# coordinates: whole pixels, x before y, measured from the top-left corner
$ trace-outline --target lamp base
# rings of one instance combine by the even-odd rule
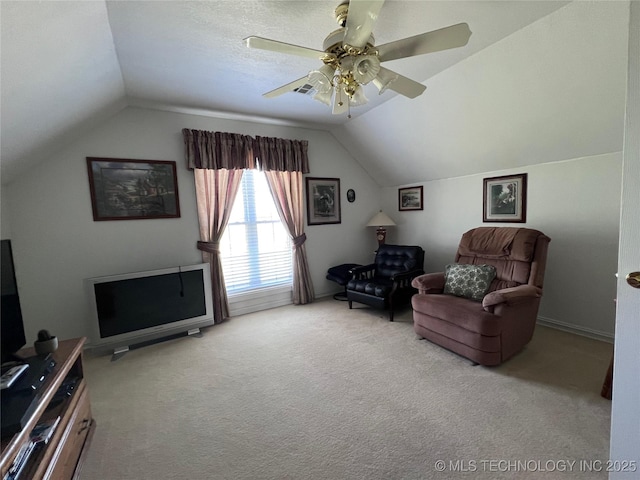
[[[386,235],[386,229],[382,227],[378,227],[376,231],[376,235],[378,242],[379,246],[385,243]]]

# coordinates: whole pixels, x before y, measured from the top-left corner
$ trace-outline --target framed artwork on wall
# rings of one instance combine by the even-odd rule
[[[340,180],[337,178],[328,178],[306,177],[307,225],[336,224],[341,223],[340,192]]]
[[[483,222],[503,222],[522,223],[526,222],[527,173],[514,175],[486,178],[483,181]]]
[[[169,218],[179,218],[180,214],[176,169],[176,162],[172,161],[140,160],[86,157],[94,221]]]
[[[399,188],[398,205],[399,211],[423,210],[423,186],[417,186],[413,187]]]

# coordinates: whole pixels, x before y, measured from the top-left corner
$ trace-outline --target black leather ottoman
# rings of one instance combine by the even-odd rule
[[[348,282],[351,278],[351,269],[362,265],[359,264],[351,263],[346,263],[329,268],[327,272],[326,278],[337,283],[345,288],[345,291],[334,294],[333,299],[345,301],[347,300],[346,293],[346,286]]]

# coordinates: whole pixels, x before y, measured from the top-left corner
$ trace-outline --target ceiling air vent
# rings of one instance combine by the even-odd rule
[[[313,86],[307,83],[293,90],[296,92],[304,95],[311,96],[315,95],[317,92]]]

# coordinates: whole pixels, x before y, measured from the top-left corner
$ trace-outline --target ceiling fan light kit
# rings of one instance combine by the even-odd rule
[[[380,95],[389,89],[412,99],[422,94],[427,87],[381,66],[382,62],[465,46],[468,42],[471,32],[467,24],[463,23],[392,42],[376,47],[372,31],[385,0],[351,0],[340,3],[334,13],[337,22],[340,27],[325,38],[322,51],[253,36],[245,39],[248,47],[319,59],[325,64],[305,76],[264,94],[265,97],[272,98],[297,89],[307,83],[317,90],[314,99],[331,107],[334,114],[350,114],[350,107],[363,105],[368,102],[362,86],[373,82]]]
[[[359,83],[364,85],[375,79],[380,69],[380,59],[375,55],[362,55],[355,58],[352,69],[355,80]]]
[[[335,67],[328,65],[324,65],[318,70],[314,70],[308,73],[308,77],[309,83],[320,93],[325,93],[330,92],[333,87],[333,80],[335,72]]]
[[[312,98],[320,102],[325,104],[330,107],[332,106],[333,90],[329,89],[323,92],[319,91],[312,97]]]
[[[359,106],[364,105],[369,102],[366,96],[362,87],[358,87],[355,92],[351,95],[349,97],[349,102],[350,106]]]

